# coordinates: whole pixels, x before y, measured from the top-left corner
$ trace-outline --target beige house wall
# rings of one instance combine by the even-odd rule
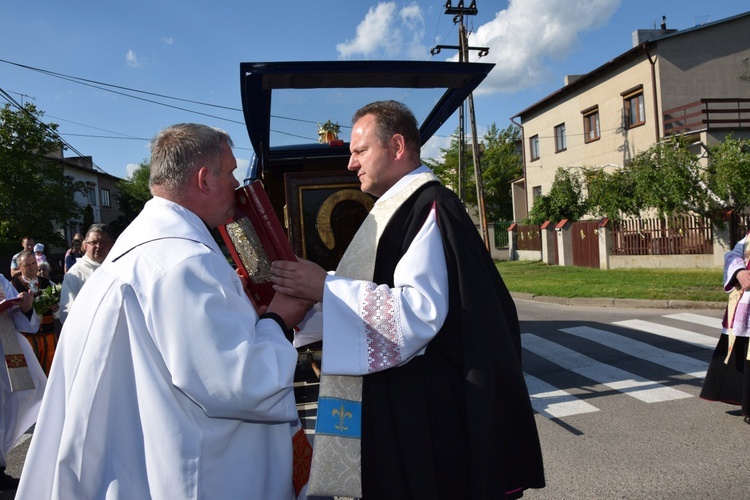
[[[515,220],[522,220],[533,206],[534,188],[540,185],[542,194],[548,194],[558,168],[604,167],[615,168],[625,165],[637,154],[653,145],[663,134],[663,111],[707,98],[749,98],[750,92],[750,15],[740,15],[711,25],[675,32],[636,48],[566,86],[529,108],[520,116],[523,132],[525,167],[525,180],[514,183],[513,196],[524,196],[522,200],[514,199]],[[644,100],[645,123],[630,129],[624,129],[624,108],[623,93],[642,85]],[[600,124],[600,139],[585,143],[583,111],[598,105]],[[730,132],[736,138],[747,138],[750,134],[748,130],[736,132],[728,129],[713,128],[693,135],[694,140],[710,145],[722,140]],[[555,126],[565,122],[567,145],[566,151],[555,152]],[[530,137],[539,136],[539,159],[532,161],[530,153]]]
[[[639,152],[649,147],[655,140],[657,124],[654,119],[653,106],[654,92],[651,75],[651,65],[645,56],[631,62],[614,73],[593,81],[583,88],[555,103],[554,107],[549,108],[523,122],[527,162],[526,166],[527,198],[529,210],[533,205],[533,187],[541,186],[543,194],[548,194],[558,168],[600,167],[605,166],[619,167],[623,165]],[[630,129],[624,128],[623,115],[623,93],[640,86],[643,90],[644,98],[645,123]],[[584,139],[584,116],[582,112],[598,105],[600,124],[600,139],[587,143]],[[555,127],[565,122],[567,147],[565,151],[555,152]],[[530,151],[530,137],[539,136],[539,159],[531,162]]]
[[[731,19],[711,29],[694,29],[683,32],[678,36],[669,37],[658,41],[657,75],[663,97],[661,103],[662,109],[667,110],[702,98],[743,97],[750,97],[750,16]]]

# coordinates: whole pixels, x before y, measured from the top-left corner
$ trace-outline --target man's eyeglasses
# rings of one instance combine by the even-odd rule
[[[90,241],[86,242],[87,245],[96,246],[104,246],[111,245],[111,242],[107,240],[93,240],[95,241]]]

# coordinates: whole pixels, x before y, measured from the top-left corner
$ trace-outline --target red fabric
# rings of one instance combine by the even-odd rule
[[[310,472],[312,453],[312,448],[302,428],[295,433],[293,437],[293,482],[296,496],[297,496],[308,481]]]

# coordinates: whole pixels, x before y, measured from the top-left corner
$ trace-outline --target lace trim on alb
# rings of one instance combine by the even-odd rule
[[[395,299],[390,288],[386,285],[377,286],[373,283],[368,283],[365,289],[360,314],[365,327],[368,350],[368,371],[372,373],[396,366],[401,363],[404,339],[399,319],[398,303]]]

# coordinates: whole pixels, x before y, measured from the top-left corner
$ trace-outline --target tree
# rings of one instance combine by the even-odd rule
[[[634,196],[638,204],[643,208],[652,208],[657,210],[660,216],[671,216],[692,212],[702,215],[708,215],[710,209],[705,181],[705,173],[701,170],[698,158],[689,148],[686,139],[679,137],[671,137],[654,144],[646,150],[636,155],[628,167],[634,184]]]
[[[629,165],[610,174],[598,169],[584,169],[589,205],[592,213],[616,219],[626,216],[639,216],[642,211],[655,210],[663,217],[692,213],[712,218],[716,224],[721,224],[721,213],[728,209],[738,214],[750,206],[750,143],[745,140],[735,140],[730,137],[708,149],[709,161],[707,170],[701,166],[699,159],[684,137],[671,137],[653,145],[648,149],[638,154]]]
[[[440,159],[433,160],[429,159],[423,159],[424,164],[430,167],[443,184],[457,192],[459,187],[458,171],[459,157],[459,149],[458,130],[451,136],[450,146],[446,149],[440,148],[442,156]],[[467,154],[465,160],[471,159]]]
[[[534,202],[532,209],[529,213],[529,223],[539,225],[548,220],[558,222],[566,218],[572,222],[579,220],[587,211],[587,205],[583,197],[583,182],[581,176],[568,169],[558,168],[551,188],[549,193],[538,198]]]
[[[729,209],[736,213],[742,212],[750,207],[750,141],[743,139],[734,139],[730,135],[722,141],[709,149],[708,187],[721,201],[717,203],[720,209]]]
[[[589,209],[593,215],[601,217],[605,216],[616,221],[628,216],[639,217],[641,206],[636,199],[634,179],[629,169],[619,169],[609,174],[601,168],[583,168],[582,173],[588,195],[587,202]]]
[[[119,181],[117,185],[119,191],[118,196],[118,203],[122,214],[111,224],[113,233],[117,236],[139,215],[145,204],[152,196],[149,187],[150,165],[149,161],[143,160],[132,174],[130,178]]]
[[[42,122],[43,113],[29,102],[22,109],[15,111],[7,104],[0,112],[0,168],[2,172],[0,179],[0,239],[20,241],[23,235],[30,234],[38,241],[65,247],[68,243],[55,227],[64,226],[80,217],[81,209],[75,200],[76,193],[87,193],[85,184],[65,178],[63,165],[47,155],[62,148],[63,144],[56,133],[57,125]]]
[[[85,232],[94,222],[94,212],[93,208],[89,203],[82,209],[82,227]]]
[[[489,221],[508,220],[513,220],[513,204],[511,190],[511,181],[521,176],[523,172],[523,161],[522,154],[518,146],[521,140],[521,132],[519,127],[512,125],[503,130],[498,130],[494,122],[483,137],[484,152],[481,163],[483,172],[483,179],[486,211]],[[476,188],[471,192],[476,193]],[[472,186],[475,185],[472,179]]]
[[[483,153],[481,157],[482,177],[484,189],[485,209],[488,221],[509,220],[513,217],[511,190],[510,182],[520,176],[523,172],[522,157],[517,145],[520,140],[520,129],[514,124],[500,131],[494,122],[480,142]],[[425,164],[431,168],[446,186],[457,189],[459,185],[458,178],[459,143],[457,132],[453,137],[448,149],[441,149],[442,158],[434,161],[425,160]],[[465,163],[467,171],[466,180],[466,205],[477,206],[476,184],[473,174],[473,161],[471,147],[466,147]]]

